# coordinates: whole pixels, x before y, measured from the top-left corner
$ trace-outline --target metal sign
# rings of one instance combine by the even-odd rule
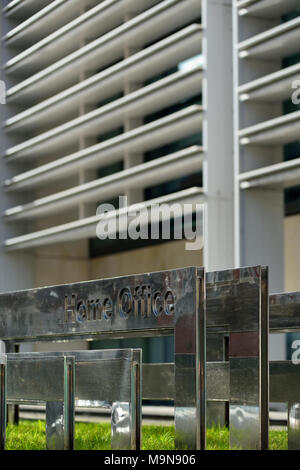
[[[175,381],[176,385],[175,408],[175,423],[176,447],[180,449],[205,449],[205,352],[205,277],[203,268],[192,267],[176,270],[44,288],[0,294],[0,339],[13,342],[86,338],[92,339],[101,338],[136,337],[175,334]]]

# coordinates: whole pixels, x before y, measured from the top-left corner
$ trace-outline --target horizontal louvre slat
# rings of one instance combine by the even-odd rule
[[[160,38],[162,31],[167,34],[197,18],[201,13],[199,0],[165,0],[158,5],[150,9],[103,36],[95,40],[59,61],[13,87],[7,91],[8,97],[17,96],[40,99],[73,85],[79,70],[95,71],[100,68],[106,66],[122,57],[124,49],[124,43],[146,45],[150,42]]]
[[[75,206],[80,202],[94,202],[107,200],[122,193],[128,186],[145,188],[153,184],[157,185],[201,170],[202,162],[198,151],[188,149],[179,152],[174,155],[164,157],[134,167],[72,188],[34,201],[24,205],[9,209],[5,213],[7,220],[19,220],[48,215],[52,213],[64,211]]]
[[[28,17],[34,14],[40,10],[40,9],[44,8],[49,4],[49,0],[13,0],[3,9],[7,16],[15,18],[21,18]]]
[[[277,72],[270,74],[239,87],[240,101],[248,101],[252,100],[257,101],[271,101],[269,102],[280,101],[290,98],[292,90],[292,82],[299,79],[300,69],[300,63],[293,66],[288,67]]]
[[[24,250],[55,243],[91,238],[95,238],[99,216],[88,217],[99,203],[126,194],[131,205],[143,199],[143,190],[184,178],[184,182],[178,189],[192,184],[197,174],[201,185],[203,148],[193,142],[201,142],[203,107],[194,103],[201,102],[203,70],[201,64],[202,45],[201,0],[56,0],[37,3],[33,0],[26,0],[28,5],[24,9],[19,1],[14,1],[4,14],[14,19],[12,28],[2,39],[8,61],[4,64],[7,80],[7,111],[4,124],[6,135],[3,150],[8,170],[4,184],[7,200],[2,213],[10,238],[4,242],[6,251]],[[177,203],[180,211],[183,204],[190,204],[191,213],[197,208],[202,215],[203,188],[191,187],[144,203],[149,207],[151,203]],[[181,223],[181,217],[175,212],[175,223]],[[126,214],[121,208],[117,215],[122,219]],[[150,151],[157,153],[158,158],[145,154]],[[116,163],[120,170],[109,168]]]
[[[91,0],[54,0],[25,21],[20,24],[16,27],[12,29],[5,35],[4,39],[9,47],[21,47],[23,48],[33,44],[37,41],[46,36],[62,25],[73,19],[80,13],[81,9],[88,6],[91,2]],[[96,0],[92,1],[96,4]]]
[[[241,189],[248,189],[260,187],[270,187],[289,188],[300,184],[300,158],[298,158],[290,161],[284,162],[244,173],[239,176]]]
[[[274,0],[240,0],[237,5],[239,10],[239,15],[243,16],[247,15],[252,16],[266,18],[275,18],[287,13],[299,7],[299,0],[282,0],[274,2]]]
[[[87,37],[91,40],[122,24],[127,9],[132,7],[132,9],[151,6],[156,0],[105,0],[93,8],[82,14],[69,23],[58,29],[29,48],[17,55],[7,62],[5,67],[7,73],[22,73],[31,74],[35,73],[74,51],[78,48],[80,41],[84,41]]]
[[[131,80],[142,82],[157,74],[176,66],[180,61],[201,53],[201,27],[197,25],[192,25],[126,59],[119,63],[87,79],[59,94],[14,116],[6,121],[6,131],[37,129],[48,126],[57,120],[58,115],[63,119],[78,110],[78,102],[90,103],[103,100],[118,93],[122,90],[126,80]]]
[[[239,44],[239,58],[279,59],[291,55],[299,51],[300,29],[300,16],[276,27],[259,34]]]
[[[22,250],[54,243],[66,242],[74,240],[90,238],[95,238],[96,234],[96,229],[100,219],[99,215],[76,221],[70,223],[14,238],[5,241],[5,247],[7,251],[13,251]],[[194,187],[183,191],[145,202],[145,206],[149,208],[153,204],[162,204],[166,203],[171,204],[194,204],[194,205],[203,203],[203,193],[201,188]],[[116,215],[119,221],[127,217],[127,208],[118,210]]]
[[[193,106],[138,128],[76,153],[39,167],[6,181],[5,186],[9,189],[20,189],[67,177],[77,172],[81,168],[88,169],[100,167],[121,159],[125,149],[133,153],[144,152],[167,144],[177,140],[199,132],[201,125],[202,117],[200,112],[201,108],[197,106]]]
[[[8,190],[21,189],[32,187],[60,179],[67,178],[81,169],[88,169],[99,168],[122,159],[125,149],[130,152],[134,153],[145,152],[162,146],[200,132],[202,120],[201,107],[195,105],[170,115],[108,140],[36,168],[25,173],[17,175],[9,180],[5,180],[5,186]]]
[[[11,159],[40,157],[39,156],[67,148],[70,145],[76,143],[79,135],[88,137],[99,135],[99,128],[103,134],[122,125],[126,116],[141,117],[167,107],[183,99],[194,96],[201,91],[201,71],[197,68],[191,71],[181,71],[171,75],[118,100],[116,100],[102,107],[29,140],[6,151],[6,156]]]
[[[259,124],[258,124],[242,130],[239,132],[240,140],[240,144],[245,145],[253,144],[268,145],[283,144],[299,140],[300,130],[300,110]]]

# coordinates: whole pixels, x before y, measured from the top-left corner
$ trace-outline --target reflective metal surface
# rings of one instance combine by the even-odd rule
[[[24,341],[51,340],[83,338],[88,339],[105,338],[108,334],[110,338],[152,336],[167,334],[175,334],[175,381],[176,385],[175,410],[176,444],[178,448],[200,449],[205,447],[205,415],[206,411],[205,388],[205,279],[204,270],[193,267],[182,269],[88,282],[8,293],[0,295],[0,338],[17,342]],[[194,410],[194,423],[187,417],[187,423],[183,423],[182,412],[185,408]],[[186,375],[191,371],[191,382],[186,382]],[[185,431],[190,425],[190,432]]]
[[[10,384],[9,402],[25,402],[36,403],[40,401],[47,401],[46,408],[46,432],[48,449],[62,449],[73,445],[73,437],[68,445],[66,441],[73,430],[74,405],[71,394],[75,395],[77,406],[103,406],[103,402],[108,406],[112,406],[112,449],[139,449],[141,444],[141,375],[142,353],[141,349],[123,349],[119,350],[102,350],[55,352],[51,353],[51,360],[66,359],[67,365],[70,357],[74,362],[74,374],[71,369],[65,377],[65,382],[57,385],[53,378],[53,369],[44,366],[49,353],[38,353],[12,354],[8,355],[10,367],[9,386]],[[65,393],[65,402],[58,401],[62,393]],[[35,369],[31,367],[31,362],[35,360]],[[26,363],[21,359],[27,358]]]
[[[206,278],[206,300],[207,328],[214,333],[220,333],[229,334],[230,401],[230,444],[232,448],[249,449],[268,449],[268,304],[268,277],[267,268],[258,266],[256,267],[236,269],[207,273]]]
[[[180,297],[176,299],[175,322],[175,446],[179,449],[204,449],[206,437],[206,374],[205,370],[206,362],[206,343],[205,304],[205,277],[203,269],[191,268],[180,275]]]
[[[270,400],[274,402],[281,402],[287,404],[288,410],[288,446],[289,450],[300,450],[300,410],[299,406],[300,388],[300,370],[299,365],[295,364],[291,361],[277,361],[270,363]]]
[[[288,413],[288,449],[291,450],[299,450],[300,448],[300,402],[295,402],[297,403],[289,404]]]
[[[300,415],[299,411],[300,381],[300,372],[299,365],[288,361],[275,364],[270,363],[270,400],[276,402],[284,402],[288,404],[288,446],[289,450],[300,450]],[[300,331],[300,292],[292,292],[290,293],[283,293],[270,295],[270,332],[272,333]]]
[[[64,411],[65,407],[63,402],[56,402],[46,401],[46,444],[47,450],[65,450],[65,415]]]
[[[115,402],[112,404],[111,427],[111,441],[112,449],[124,450],[125,449],[131,449],[131,431],[130,433],[131,425],[131,417],[130,402]]]
[[[143,364],[142,373],[142,395],[143,399],[150,400],[174,400],[175,394],[175,368],[174,363],[162,363],[158,364]]]
[[[275,333],[292,331],[300,331],[300,292],[292,292],[290,293],[286,293],[274,294],[270,295],[269,304],[270,302],[270,331]]]
[[[208,345],[207,356],[213,361],[229,360],[229,382],[223,381],[223,389],[218,389],[214,374],[208,377],[208,391],[219,404],[229,390],[231,425],[231,443],[232,447],[262,449],[268,447],[268,289],[267,268],[259,267],[236,269],[204,274],[204,269],[189,268],[111,279],[5,294],[0,295],[0,337],[7,341],[24,341],[87,338],[91,339],[151,336],[166,334],[175,334],[175,351],[173,377],[171,368],[166,377],[166,388],[163,393],[155,384],[145,381],[145,396],[158,398],[163,394],[170,396],[174,388],[176,439],[176,447],[193,449],[205,447],[206,384],[206,318]],[[113,422],[121,424],[114,427],[115,442],[120,441],[118,435],[126,435],[127,421],[134,424],[134,416],[130,410],[131,399],[121,393],[112,385],[106,368],[99,374],[93,374],[94,367],[90,361],[77,361],[76,372],[78,379],[76,387],[76,397],[84,402],[99,401],[99,397],[94,391],[101,386],[102,394],[100,400],[113,403]],[[115,377],[120,367],[117,363],[111,366]],[[93,377],[95,387],[89,387],[89,377]],[[131,389],[134,381],[125,375]],[[224,377],[227,373],[228,363],[224,365]],[[145,367],[144,381],[148,374]]]
[[[64,363],[64,401],[47,401],[46,406],[46,440],[47,450],[74,450],[74,434],[75,412],[74,401],[75,403],[75,362],[74,357],[63,357]]]
[[[7,406],[6,405],[7,383],[7,359],[5,354],[0,354],[0,450],[4,450],[6,441],[6,410]]]
[[[186,268],[177,270],[100,280],[0,294],[0,338],[7,341],[12,340],[16,342],[24,341],[51,340],[84,338],[99,339],[109,335],[110,338],[131,336],[140,337],[144,335],[170,334],[174,331],[175,305],[194,290],[195,284],[189,285],[189,279],[195,281],[197,268]]]
[[[112,449],[125,450],[123,449],[140,450],[141,448],[141,442],[142,404],[142,399],[141,395],[142,387],[142,378],[141,367],[142,363],[141,350],[133,350],[131,366],[129,377],[130,377],[130,386],[128,400],[125,402],[117,401],[112,403],[111,426],[111,445]]]
[[[64,356],[57,356],[35,353],[21,353],[15,354],[7,354],[7,398],[9,402],[28,403],[37,403],[46,402],[46,445],[48,450],[72,450],[74,447],[74,418],[75,382],[75,362],[74,357]]]
[[[206,355],[207,361],[229,361],[229,336],[222,333],[211,333],[207,330],[206,341],[207,339]],[[213,427],[218,426],[222,427],[226,426],[229,427],[229,403],[225,401],[207,401],[206,423],[207,427]],[[207,365],[207,387],[209,388],[215,381],[213,376],[209,377],[208,363]],[[207,389],[207,396],[210,393]]]
[[[157,364],[143,364],[142,374],[143,378],[143,386],[142,397],[146,400],[173,400],[175,395],[174,364],[172,363],[159,363]],[[229,388],[229,380],[230,376],[229,371],[229,362],[207,362],[206,367],[206,395],[207,401],[219,401],[224,402],[229,400],[230,393]],[[190,381],[191,377],[187,375],[187,381]]]

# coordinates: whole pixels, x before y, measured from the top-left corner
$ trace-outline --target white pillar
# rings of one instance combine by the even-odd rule
[[[231,0],[202,0],[203,48],[204,62],[203,99],[204,112],[203,133],[204,158],[203,169],[203,180],[206,202],[204,225],[204,264],[207,270],[215,270],[233,267],[234,263],[234,216],[233,193],[233,134],[232,111],[233,102],[232,87],[232,4]]]
[[[234,144],[235,198],[235,262],[236,266],[259,265],[268,265],[269,269],[270,292],[281,292],[284,288],[284,247],[283,240],[284,204],[283,189],[254,189],[241,191],[238,178],[240,173],[280,162],[283,157],[283,151],[281,145],[273,146],[244,146],[240,145],[238,134],[239,130],[281,114],[281,104],[267,103],[239,102],[238,86],[246,83],[254,79],[273,72],[281,68],[280,60],[255,60],[239,59],[237,47],[238,43],[261,32],[269,29],[277,24],[275,20],[269,20],[253,17],[246,18],[239,16],[236,2],[235,0],[233,10],[234,98],[234,132],[235,140]]]

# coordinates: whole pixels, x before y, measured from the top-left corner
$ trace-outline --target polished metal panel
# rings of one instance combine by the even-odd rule
[[[195,292],[195,280],[197,268],[186,268],[176,270],[145,274],[64,285],[0,294],[0,338],[7,341],[12,340],[16,342],[24,341],[51,340],[84,338],[99,339],[106,337],[140,337],[144,335],[170,334],[174,331],[176,311],[177,307],[190,292]]]
[[[112,404],[111,425],[111,443],[112,449],[117,450],[131,449],[131,431],[130,433],[131,425],[131,420],[130,405],[129,401],[125,402],[115,402]]]
[[[176,385],[175,408],[176,447],[181,448],[196,449],[205,448],[206,403],[205,394],[205,357],[206,353],[205,326],[205,278],[203,269],[193,267],[182,269],[95,281],[16,292],[0,295],[0,338],[6,340],[23,341],[86,338],[94,339],[103,338],[107,335],[111,338],[153,336],[160,334],[175,334],[175,381]],[[192,372],[190,382],[186,382],[186,375]],[[190,411],[185,424],[185,408]],[[194,421],[191,425],[190,414],[191,408]]]
[[[160,363],[158,364],[143,364],[143,391],[142,396],[144,400],[173,400],[175,395],[174,363]],[[206,393],[207,401],[219,401],[224,402],[229,400],[230,393],[229,388],[229,380],[230,376],[229,371],[229,362],[207,362],[206,367]],[[191,370],[187,379],[189,382],[191,378]]]
[[[270,361],[270,401],[273,402],[291,403],[292,404],[297,403],[298,398],[300,395],[300,369],[299,365],[295,365],[290,361]]]
[[[268,443],[268,287],[268,272],[266,267],[253,267],[206,273],[206,299],[207,329],[215,333],[229,334],[230,399],[230,443],[232,448],[249,449],[268,449]]]
[[[299,402],[300,391],[299,387],[300,379],[300,370],[298,365],[291,362],[283,362],[275,364],[270,364],[270,400],[277,402],[284,402],[288,404],[288,448],[291,450],[300,450],[300,425]],[[276,333],[283,332],[291,332],[300,331],[300,292],[291,292],[271,295],[269,300],[270,306],[270,332]]]
[[[142,375],[142,384],[143,382],[142,395],[143,399],[148,400],[174,400],[175,394],[175,370],[174,363],[162,363],[158,364],[143,364]]]
[[[300,409],[299,405],[300,389],[300,369],[298,364],[295,364],[291,361],[277,361],[270,363],[270,400],[274,402],[279,402],[286,403],[288,407],[288,446],[289,450],[300,450]]]
[[[291,450],[300,450],[300,402],[296,402],[292,404],[289,404],[288,413],[288,449]]]
[[[141,439],[142,403],[141,392],[142,388],[141,357],[141,350],[132,350],[132,359],[129,376],[129,385],[127,401],[116,401],[112,403],[111,424],[111,445],[112,449],[122,450],[126,449],[137,450],[141,450]]]
[[[213,361],[229,361],[228,351],[229,341],[229,336],[222,333],[211,333],[207,331],[206,339],[207,343],[206,354],[206,358],[208,362]],[[229,426],[229,405],[228,401],[207,401],[206,422],[207,427],[222,427]],[[207,386],[209,389],[210,379],[208,376],[208,368],[207,370]],[[213,382],[214,380],[213,376],[212,378]],[[209,393],[208,389],[206,393]]]
[[[290,293],[272,294],[269,299],[270,309],[270,332],[279,333],[279,332],[300,331],[300,292],[292,292]]]
[[[133,350],[133,361],[131,371],[131,399],[130,403],[131,409],[131,449],[141,450],[142,444],[142,350]]]
[[[66,366],[64,357],[55,356],[50,353],[42,355],[38,353],[13,353],[7,355],[8,370],[7,373],[7,399],[9,403],[43,403],[47,401],[64,401],[65,379],[65,368]]]
[[[217,405],[230,400],[231,395],[243,391],[245,402],[253,403],[257,400],[256,391],[252,386],[252,382],[257,379],[257,358],[240,358],[231,362],[210,362],[206,363],[207,377],[207,387],[206,391],[208,404],[213,403]],[[299,366],[290,361],[271,361],[269,365],[270,379],[270,401],[287,403],[289,411],[288,434],[288,443],[289,449],[300,449],[300,406],[298,401],[300,394]],[[174,370],[174,364],[144,364],[143,369],[143,399],[172,400],[175,393]],[[238,434],[244,435],[245,430],[244,424],[247,419],[249,423],[248,432],[252,432],[252,439],[256,438],[257,419],[259,410],[250,405],[246,407],[231,407],[230,424]],[[240,369],[243,369],[244,378],[240,384]],[[234,368],[230,372],[229,364]],[[215,420],[220,418],[216,413]],[[218,413],[222,413],[222,407]]]
[[[300,395],[299,366],[292,363],[292,361],[270,361],[270,402],[295,402],[295,397]],[[150,399],[169,400],[173,400],[175,391],[174,374],[174,364],[170,363],[157,364],[143,364],[143,399],[152,400]],[[229,362],[208,362],[206,366],[207,376],[207,401],[229,401],[230,395],[230,373]]]
[[[64,415],[65,417],[64,408],[64,402],[46,401],[46,442],[47,450],[65,450],[65,426]]]
[[[111,441],[113,449],[138,449],[141,444],[141,377],[142,351],[138,349],[122,349],[118,350],[96,350],[84,351],[50,352],[53,358],[72,358],[75,362],[76,385],[64,389],[69,390],[73,387],[77,406],[106,406],[112,408],[112,432]],[[39,382],[36,386],[36,376],[31,370],[30,363],[25,367],[20,359],[23,354],[9,354],[10,362],[16,362],[19,368],[15,366],[11,371],[11,387],[14,387],[16,396],[13,401],[29,401],[33,403],[37,402],[42,393],[47,394],[46,416],[47,424],[47,440],[50,449],[61,449],[64,444],[66,432],[68,422],[65,413],[66,408],[62,402],[58,402],[59,394],[55,383],[51,383],[51,375],[43,365],[49,353],[26,353],[27,359],[36,360],[39,376]],[[24,387],[20,390],[20,384],[24,379],[24,372],[26,375],[29,389],[23,398]],[[67,416],[72,416],[75,412],[70,410]],[[59,391],[61,394],[62,386]]]
[[[196,269],[185,270],[181,278],[181,285],[184,293],[176,301],[175,330],[175,446],[179,449],[205,449],[206,433],[206,349],[205,296],[205,278],[204,269]]]
[[[7,404],[7,423],[9,423],[13,425],[18,425],[19,423],[19,407],[18,403],[13,405],[9,404],[8,406]],[[5,352],[8,353],[14,353],[19,351],[19,345],[15,343],[12,341],[6,341],[5,344]]]
[[[229,400],[230,394],[230,371],[229,362],[207,362],[207,400],[217,402],[224,402]]]
[[[175,408],[176,446],[180,448],[198,449],[205,448],[205,416],[206,410],[205,387],[205,357],[206,353],[205,324],[205,278],[203,269],[193,267],[182,269],[110,279],[10,293],[0,295],[0,338],[6,340],[23,341],[88,338],[92,339],[103,338],[108,334],[110,338],[152,336],[159,334],[175,334],[175,381],[176,385]],[[187,423],[184,422],[185,410],[188,409]],[[187,382],[186,377],[191,371],[191,381]],[[195,417],[191,424],[190,415]]]
[[[72,450],[74,447],[74,426],[75,364],[74,357],[64,356],[53,356],[48,354],[30,353],[7,354],[7,396],[8,402],[19,403],[47,403],[46,410],[46,441],[47,449],[52,450]]]
[[[74,450],[74,434],[75,412],[74,399],[75,391],[75,362],[74,357],[63,357],[64,363],[64,401],[47,401],[46,406],[46,442],[48,450]]]
[[[7,358],[5,354],[0,354],[0,450],[4,450],[6,441],[6,411],[7,405],[6,407],[7,384]]]
[[[230,441],[231,447],[239,449],[247,449],[260,448],[259,434],[260,428],[260,404],[259,387],[256,385],[259,384],[259,361],[258,357],[234,357],[230,359],[230,414],[229,418],[230,426]]]

